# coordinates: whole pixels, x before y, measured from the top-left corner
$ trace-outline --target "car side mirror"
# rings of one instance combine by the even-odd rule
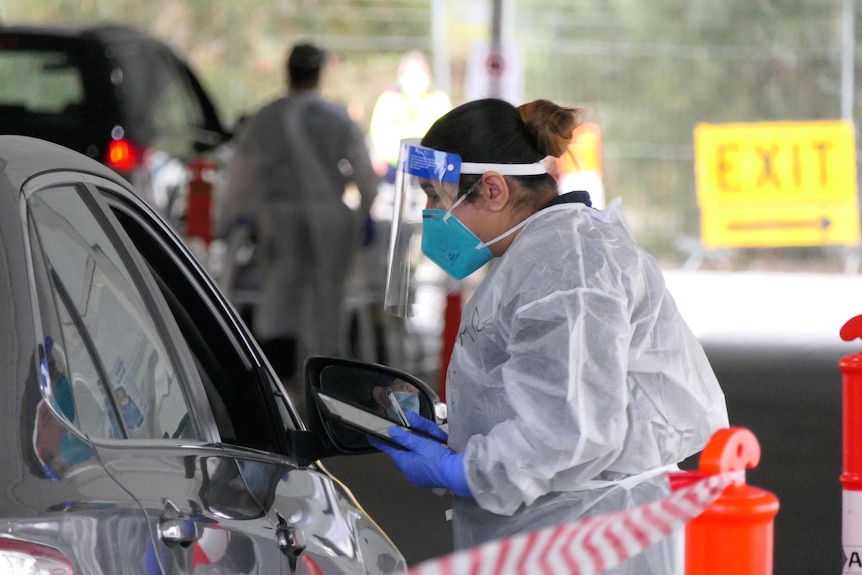
[[[308,412],[319,425],[329,441],[339,452],[347,454],[371,452],[375,450],[368,441],[368,435],[390,442],[388,428],[393,425],[410,426],[406,419],[406,411],[413,411],[426,418],[440,424],[446,421],[446,407],[432,389],[416,377],[389,367],[355,360],[323,356],[308,357],[304,368],[307,387]]]

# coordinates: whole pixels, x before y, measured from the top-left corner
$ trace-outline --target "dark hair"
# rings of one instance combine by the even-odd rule
[[[422,139],[422,146],[460,155],[463,162],[514,163],[531,163],[541,161],[548,156],[559,157],[565,152],[571,140],[573,131],[582,122],[582,109],[562,107],[546,100],[538,100],[516,107],[506,101],[491,98],[468,102],[455,108],[437,120]],[[556,187],[556,183],[550,174],[535,176],[506,176],[516,179],[524,188],[540,193]],[[459,187],[462,194],[481,176],[463,176]]]
[[[298,88],[312,87],[316,86],[319,81],[321,68],[326,64],[327,54],[325,51],[310,43],[300,43],[293,47],[287,60],[287,68],[288,80],[291,87]]]

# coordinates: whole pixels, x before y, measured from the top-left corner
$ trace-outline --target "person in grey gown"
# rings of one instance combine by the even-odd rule
[[[261,275],[260,299],[253,316],[253,331],[282,380],[292,377],[305,354],[341,355],[346,352],[347,331],[344,305],[346,284],[359,249],[373,229],[369,213],[379,182],[362,132],[343,107],[324,99],[318,90],[328,54],[312,44],[297,44],[287,58],[288,93],[265,106],[243,123],[231,162],[220,220],[230,226],[248,225],[254,230],[257,262]],[[350,208],[343,200],[346,185],[354,182],[361,198],[357,209]]]

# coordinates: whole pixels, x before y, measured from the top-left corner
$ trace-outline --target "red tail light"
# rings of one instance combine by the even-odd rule
[[[72,564],[64,555],[54,548],[38,544],[4,537],[0,537],[0,573],[11,575],[28,575],[34,573],[49,573],[53,575],[74,575],[74,569]]]
[[[140,150],[126,139],[122,138],[120,139],[112,140],[109,145],[107,153],[107,165],[116,170],[122,172],[130,171],[137,166],[141,159],[141,155]]]

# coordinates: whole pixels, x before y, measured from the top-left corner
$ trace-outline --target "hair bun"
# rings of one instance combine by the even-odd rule
[[[529,131],[535,138],[538,151],[548,156],[560,157],[567,149],[572,139],[574,131],[582,121],[583,110],[579,108],[562,107],[547,100],[540,99],[522,105],[517,108],[520,117]]]

